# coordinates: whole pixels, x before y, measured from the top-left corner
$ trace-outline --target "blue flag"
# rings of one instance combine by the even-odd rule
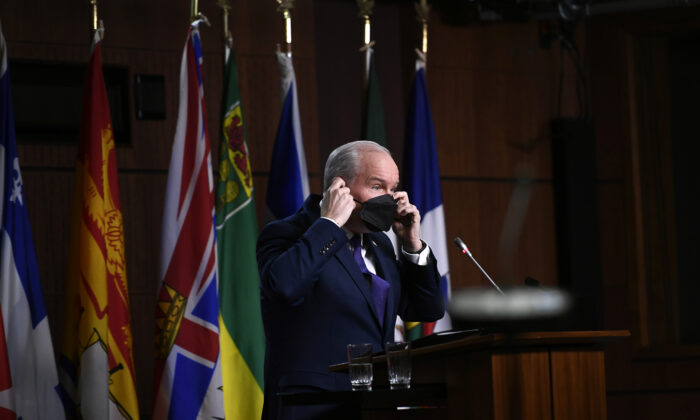
[[[59,395],[58,379],[48,321],[42,293],[33,241],[28,216],[17,152],[5,39],[0,31],[0,193],[2,197],[0,245],[0,418],[49,419],[64,419],[64,411]]]
[[[407,118],[406,137],[404,152],[403,176],[406,190],[411,201],[419,209],[421,216],[421,232],[424,239],[431,247],[438,263],[438,269],[442,277],[442,285],[447,303],[450,293],[448,256],[439,172],[436,143],[431,110],[426,88],[425,77],[425,63],[423,57],[419,56],[416,62],[416,70],[411,92]],[[447,314],[434,325],[434,332],[451,329],[451,322]],[[424,335],[433,332],[432,325],[424,325]]]
[[[301,133],[295,74],[292,64],[291,56],[278,52],[277,57],[280,68],[283,97],[283,104],[271,161],[266,203],[269,211],[274,219],[280,219],[295,213],[301,206],[304,200],[309,194],[309,187],[306,163]]]

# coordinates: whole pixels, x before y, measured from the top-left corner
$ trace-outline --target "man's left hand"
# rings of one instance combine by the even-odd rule
[[[393,229],[399,240],[404,250],[411,253],[417,253],[422,247],[422,242],[420,238],[420,224],[421,216],[416,206],[410,203],[407,193],[403,191],[393,193],[393,197],[397,202],[398,205],[396,213],[396,219],[392,225]]]

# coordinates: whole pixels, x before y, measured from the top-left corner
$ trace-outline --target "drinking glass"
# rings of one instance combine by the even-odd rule
[[[373,378],[372,359],[372,343],[362,343],[360,344],[348,344],[347,349],[349,368],[349,376],[353,390],[371,390]]]

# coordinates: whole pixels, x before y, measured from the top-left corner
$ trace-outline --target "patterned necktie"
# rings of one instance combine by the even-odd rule
[[[365,275],[369,275],[371,279],[371,289],[376,310],[380,320],[380,324],[383,328],[384,313],[390,285],[387,281],[375,274],[369,271],[362,256],[361,235],[356,235],[351,238],[351,245],[355,248],[353,253],[355,261],[363,274]]]

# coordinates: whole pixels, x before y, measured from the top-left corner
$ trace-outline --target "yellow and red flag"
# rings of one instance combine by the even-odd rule
[[[119,196],[115,148],[108,101],[102,72],[101,31],[97,31],[94,37],[84,90],[82,124],[76,167],[74,202],[72,217],[66,295],[66,309],[60,365],[61,384],[65,392],[67,417],[87,419],[139,419],[139,413],[135,386],[129,301],[126,271],[123,227]]]

